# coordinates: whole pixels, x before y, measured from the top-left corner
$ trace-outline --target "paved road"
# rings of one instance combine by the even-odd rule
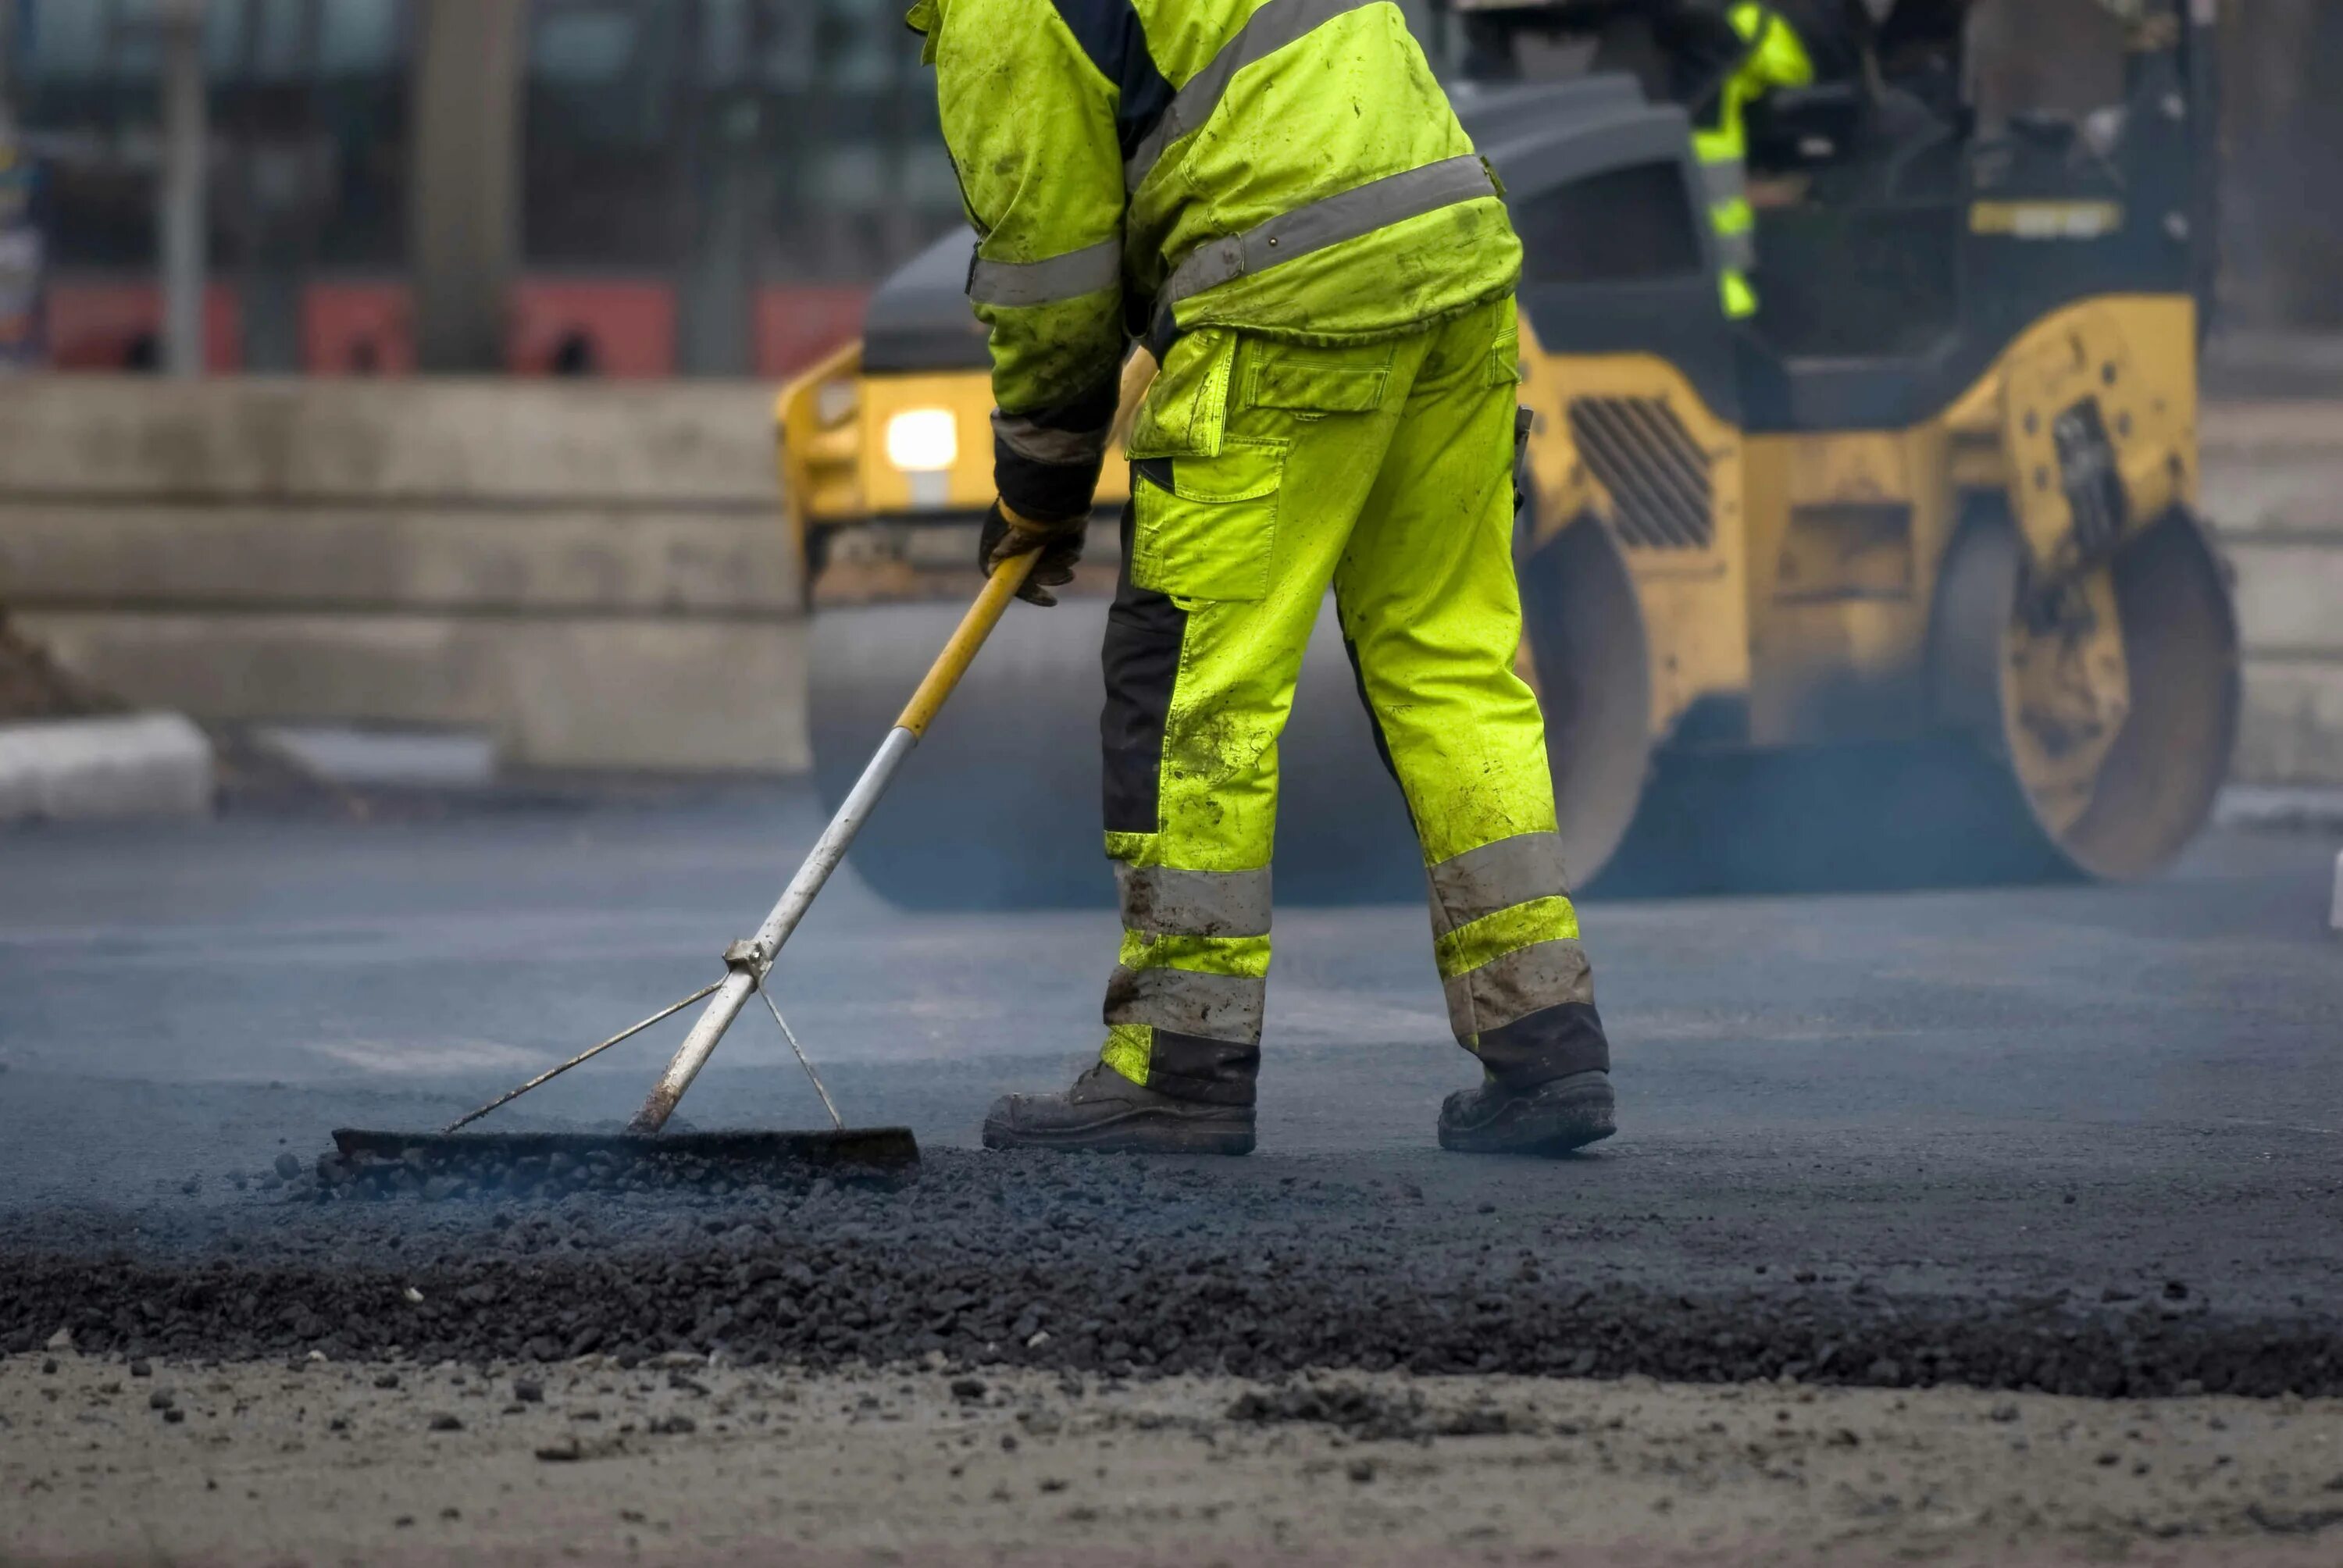
[[[1968,1374],[2092,1391],[2188,1379],[2238,1388],[2343,1385],[2343,949],[2324,929],[2334,837],[2222,833],[2153,884],[1591,904],[1585,911],[1604,1010],[1617,1043],[1624,1131],[1594,1157],[1551,1166],[1442,1156],[1431,1141],[1437,1098],[1469,1075],[1444,1032],[1422,911],[1403,907],[1281,911],[1258,1156],[1160,1179],[1119,1161],[1091,1171],[964,1152],[990,1095],[1059,1081],[1088,1053],[1113,930],[1104,911],[982,918],[908,916],[841,882],[792,948],[783,996],[851,1120],[909,1122],[939,1154],[920,1189],[841,1210],[850,1242],[878,1222],[890,1246],[993,1247],[988,1268],[1031,1272],[1028,1247],[1068,1209],[1092,1221],[1124,1204],[1164,1270],[1193,1253],[1242,1270],[1249,1238],[1268,1237],[1295,1312],[1379,1258],[1433,1295],[1456,1279],[1568,1282],[1570,1311],[1612,1317],[1602,1365],[1693,1373],[1778,1370],[1787,1352],[1635,1352],[1634,1321],[1665,1302],[1685,1333],[1795,1309],[1807,1337],[1885,1335],[1842,1375],[1910,1382],[1891,1347],[2056,1302],[2078,1362]],[[123,1251],[133,1274],[226,1247],[367,1248],[415,1223],[457,1268],[488,1221],[290,1207],[223,1180],[288,1149],[307,1158],[337,1122],[428,1126],[706,979],[725,940],[748,928],[817,824],[802,797],[745,795],[720,800],[364,825],[242,819],[196,829],[41,831],[0,838],[0,1252]],[[770,1027],[749,1019],[685,1107],[700,1123],[811,1124],[819,1111]],[[659,1046],[608,1058],[540,1096],[535,1117],[587,1121],[625,1114],[665,1052]],[[592,1245],[665,1245],[651,1213],[570,1220]],[[1065,1267],[1111,1266],[1112,1222],[1087,1228],[1098,1249]],[[1407,1359],[1370,1324],[1363,1361]],[[1500,1334],[1497,1365],[1544,1365]]]

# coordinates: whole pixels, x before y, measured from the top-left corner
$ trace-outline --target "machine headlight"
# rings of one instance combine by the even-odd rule
[[[885,449],[890,463],[900,470],[911,473],[950,470],[958,458],[957,424],[952,411],[941,408],[921,408],[897,413],[889,419],[885,431]]]

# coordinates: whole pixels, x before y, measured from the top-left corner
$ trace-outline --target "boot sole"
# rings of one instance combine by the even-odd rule
[[[1080,1129],[1047,1132],[1017,1129],[989,1116],[982,1127],[982,1146],[990,1150],[1042,1149],[1088,1152],[1117,1152],[1242,1156],[1253,1151],[1256,1138],[1252,1124],[1213,1123],[1166,1116],[1143,1110]]]
[[[1476,1153],[1504,1153],[1552,1157],[1566,1154],[1612,1136],[1616,1131],[1615,1095],[1606,1073],[1594,1072],[1577,1076],[1584,1081],[1566,1081],[1561,1089],[1534,1100],[1508,1101],[1485,1121],[1468,1126],[1453,1126],[1443,1114],[1439,1129],[1439,1144],[1446,1151]]]

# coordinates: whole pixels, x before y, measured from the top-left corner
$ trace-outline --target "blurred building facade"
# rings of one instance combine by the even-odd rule
[[[518,124],[519,176],[511,215],[516,266],[504,312],[510,368],[627,375],[779,372],[850,330],[869,282],[958,218],[958,191],[937,146],[934,105],[896,0],[531,0],[509,89]],[[208,359],[219,370],[394,373],[415,365],[409,206],[418,196],[415,106],[428,98],[420,35],[431,0],[207,0],[203,35],[211,107]],[[158,59],[152,0],[0,0],[5,95],[47,173],[51,354],[66,367],[144,367],[155,358]],[[464,0],[449,11],[493,11],[492,0]]]
[[[427,206],[436,202],[496,231],[468,255],[509,252],[506,273],[483,259],[456,283],[491,297],[492,360],[525,373],[780,375],[850,333],[870,283],[958,218],[958,192],[937,138],[932,93],[900,16],[906,0],[207,0],[202,35],[212,118],[206,354],[214,369],[324,374],[397,373],[417,366],[417,276],[448,286]],[[156,0],[0,0],[0,92],[45,168],[49,355],[65,367],[142,367],[156,357],[156,187],[160,158]],[[2322,0],[2226,0],[2230,22],[2229,311],[2241,324],[2343,326],[2343,296],[2330,285],[2343,253],[2342,108],[2316,86],[2343,64],[2343,7]],[[2105,17],[2096,0],[1981,1],[1979,65],[2016,98],[2053,97],[2080,37]],[[463,35],[436,53],[423,46],[427,26],[491,30],[500,11],[512,33],[508,59]],[[474,146],[490,162],[508,145],[515,177],[459,188]],[[417,106],[455,104],[440,149],[417,134]],[[1431,0],[1407,6],[1430,37],[1440,31]],[[450,55],[471,74],[434,85]]]

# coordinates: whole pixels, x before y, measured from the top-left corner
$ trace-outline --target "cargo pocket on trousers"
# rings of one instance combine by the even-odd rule
[[[1236,336],[1227,329],[1203,328],[1182,337],[1169,349],[1137,414],[1126,452],[1133,460],[1177,457],[1209,457],[1219,452],[1225,431],[1230,384],[1236,351]]]
[[[1248,341],[1241,377],[1239,407],[1280,408],[1306,418],[1330,414],[1369,413],[1381,407],[1387,395],[1396,345],[1387,343],[1344,348],[1298,347],[1280,343]]]
[[[1280,484],[1288,447],[1283,443],[1248,443],[1231,438],[1212,457],[1182,457],[1135,463],[1131,578],[1134,586],[1180,598],[1232,601],[1258,600],[1267,594]]]

